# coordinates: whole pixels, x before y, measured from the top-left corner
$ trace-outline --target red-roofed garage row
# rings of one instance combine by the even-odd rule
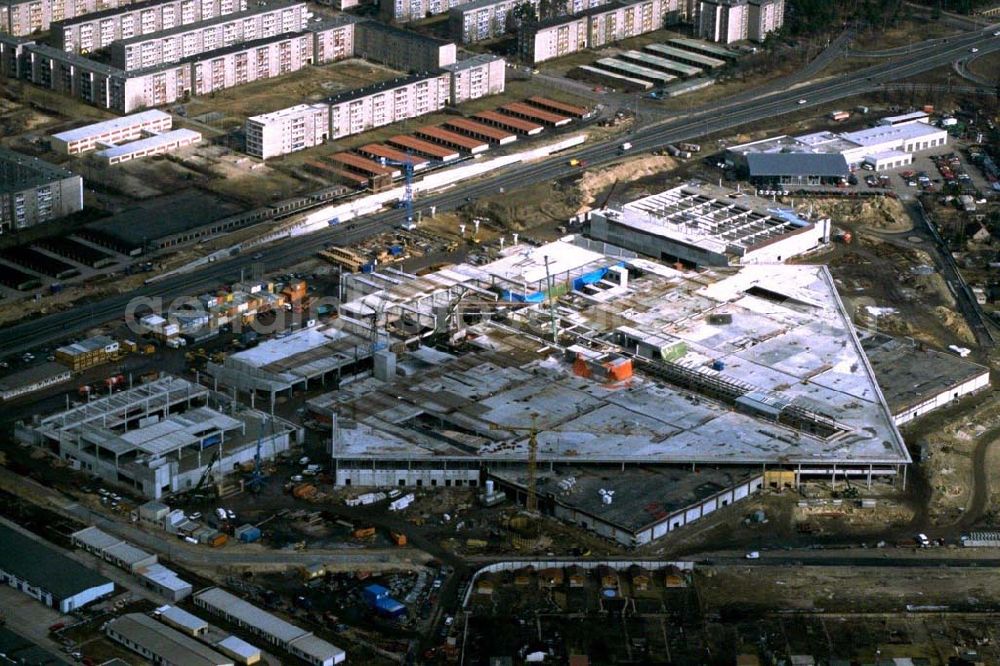
[[[457,151],[408,135],[397,135],[387,140],[388,144],[401,150],[407,150],[439,161],[446,162],[458,159],[460,155]]]
[[[361,188],[369,187],[369,179],[359,174],[353,173],[316,161],[308,161],[303,165],[307,171],[325,178],[329,178],[339,182],[343,182],[351,186]]]
[[[466,135],[498,145],[506,145],[515,142],[517,138],[515,134],[470,120],[465,118],[457,118],[446,121],[443,125],[448,129],[453,130]]]
[[[573,120],[569,117],[542,110],[524,103],[515,102],[499,107],[502,112],[513,116],[544,124],[553,127],[560,127],[568,124]]]
[[[437,126],[426,126],[419,129],[415,132],[418,137],[456,149],[466,151],[473,155],[487,151],[490,145],[480,140],[454,133]]]
[[[381,159],[384,158],[393,166],[399,166],[408,162],[412,164],[414,171],[418,171],[429,166],[429,160],[412,152],[407,153],[386,145],[373,143],[362,146],[355,150],[362,156],[372,160],[381,164]]]
[[[494,111],[485,111],[471,116],[477,121],[493,126],[527,136],[533,136],[540,133],[545,129],[542,125],[526,120],[508,115],[501,114]]]
[[[591,115],[591,111],[585,107],[578,106],[539,96],[534,96],[527,99],[526,102],[531,105],[553,113],[567,115],[579,119],[587,118]]]
[[[402,174],[399,167],[391,166],[384,166],[378,163],[351,153],[344,152],[331,155],[326,159],[335,162],[342,166],[346,170],[368,176],[387,176],[393,178],[401,177]]]

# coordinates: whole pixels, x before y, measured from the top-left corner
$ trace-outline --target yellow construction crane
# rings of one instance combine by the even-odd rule
[[[537,440],[538,429],[537,424],[537,414],[531,414],[531,426],[515,426],[490,423],[490,430],[524,431],[529,433],[528,472],[526,503],[526,510],[530,513],[537,513],[536,474],[538,445]]]

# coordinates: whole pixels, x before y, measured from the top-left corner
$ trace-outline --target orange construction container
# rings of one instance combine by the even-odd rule
[[[390,536],[397,547],[398,546],[403,546],[407,545],[407,538],[405,534],[394,532],[390,532]]]
[[[208,542],[211,547],[220,547],[224,545],[228,540],[228,536],[224,533],[220,533],[215,536]]]
[[[375,535],[375,527],[367,527],[365,528],[359,528],[353,531],[352,537],[360,539],[370,538]]]

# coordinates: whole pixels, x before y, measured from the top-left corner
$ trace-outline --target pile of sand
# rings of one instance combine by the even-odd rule
[[[599,193],[617,182],[632,182],[640,179],[676,168],[677,163],[673,158],[665,156],[647,156],[616,165],[596,172],[592,171],[585,172],[579,182],[579,187],[581,198],[581,206],[577,214],[588,211]]]
[[[861,225],[874,229],[891,232],[903,232],[912,228],[912,222],[898,199],[886,197],[871,197],[861,200],[857,199],[823,198],[810,200],[809,205],[819,214],[830,217],[834,224],[842,224]]]

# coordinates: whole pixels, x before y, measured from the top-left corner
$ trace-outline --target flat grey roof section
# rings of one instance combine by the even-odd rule
[[[46,362],[41,364],[28,367],[0,378],[0,392],[32,385],[45,381],[54,380],[61,377],[68,379],[72,376],[72,371],[65,366],[56,362]]]
[[[747,155],[747,160],[750,176],[798,176],[849,177],[850,170],[844,156],[840,154],[776,153],[751,153]]]
[[[636,60],[646,65],[670,72],[673,72],[685,77],[691,77],[700,75],[703,71],[701,68],[674,61],[668,59],[634,50],[629,50],[619,54],[618,57],[630,60]]]
[[[692,61],[705,68],[713,69],[726,65],[725,61],[690,51],[660,44],[647,44],[644,49],[669,58],[682,59]]]
[[[140,613],[132,613],[111,620],[108,625],[108,630],[112,630],[136,644],[145,648],[161,659],[186,666],[234,666],[233,660],[203,645],[197,641]]]
[[[594,66],[603,69],[624,73],[630,77],[650,80],[658,85],[663,85],[673,81],[678,80],[676,76],[660,71],[638,65],[625,61],[612,58],[600,58],[594,64]]]
[[[706,41],[688,38],[671,38],[667,42],[682,48],[695,50],[722,58],[731,59],[739,58],[739,54],[733,51]]]
[[[211,588],[200,592],[195,595],[201,602],[230,616],[238,619],[246,625],[257,627],[262,631],[272,636],[279,642],[286,645],[297,639],[309,634],[309,632],[285,621],[219,588]]]
[[[559,467],[556,474],[547,468],[540,469],[537,476],[537,492],[555,494],[556,501],[632,532],[637,532],[664,520],[670,515],[692,506],[761,475],[761,468],[729,467],[724,469],[700,468],[695,472],[689,469],[630,467],[625,469],[605,467]],[[523,488],[527,486],[527,471],[523,468],[491,470],[491,474]],[[559,482],[570,477],[576,481],[568,492],[558,486]],[[600,490],[612,491],[613,496],[612,504],[604,504]]]
[[[60,599],[68,598],[89,589],[106,585],[112,581],[64,555],[53,548],[42,544],[14,529],[0,523],[0,569],[28,582],[33,586],[41,587]]]
[[[65,142],[69,142],[92,137],[116,130],[128,128],[137,128],[143,125],[172,118],[169,114],[158,110],[148,110],[142,112],[98,122],[55,134],[52,137]],[[94,15],[87,15],[85,19],[90,20]],[[130,5],[128,9],[135,9],[136,5]],[[158,4],[164,0],[155,0]]]
[[[206,630],[209,626],[208,622],[176,606],[169,606],[160,613],[161,618],[177,626],[183,627],[193,632],[200,632]]]
[[[75,176],[72,172],[34,157],[0,147],[0,193],[10,193],[64,179]]]
[[[524,424],[528,414],[537,414],[539,460],[572,463],[692,463],[720,464],[887,465],[907,463],[911,460],[825,266],[759,265],[685,272],[642,258],[605,257],[605,267],[624,262],[632,275],[627,286],[569,293],[557,301],[562,320],[588,345],[613,355],[634,354],[635,371],[626,388],[578,375],[566,354],[517,329],[546,314],[546,303],[510,311],[508,323],[486,322],[470,327],[473,344],[484,351],[464,355],[414,377],[400,378],[388,385],[374,380],[343,386],[335,403],[342,420],[337,443],[337,458],[357,460],[481,461],[485,463],[524,460],[529,447],[524,433],[502,431],[505,424]],[[556,243],[532,250],[569,266]],[[498,264],[521,258],[524,252],[513,248]],[[473,273],[461,264],[447,269],[451,273]],[[495,270],[489,264],[474,269],[486,275]],[[588,271],[601,266],[587,257]]]
[[[894,338],[887,335],[863,331],[860,335],[862,344],[891,410],[896,414],[905,411],[934,397],[990,372],[989,368],[960,358],[955,355],[920,346],[908,339]]]
[[[326,663],[329,659],[335,664],[342,662],[346,657],[345,651],[312,634],[308,634],[293,641],[291,647],[302,653],[309,655],[318,663]]]
[[[90,549],[102,552],[107,549],[117,545],[123,543],[122,539],[107,533],[94,526],[90,526],[72,534],[71,538]]]

